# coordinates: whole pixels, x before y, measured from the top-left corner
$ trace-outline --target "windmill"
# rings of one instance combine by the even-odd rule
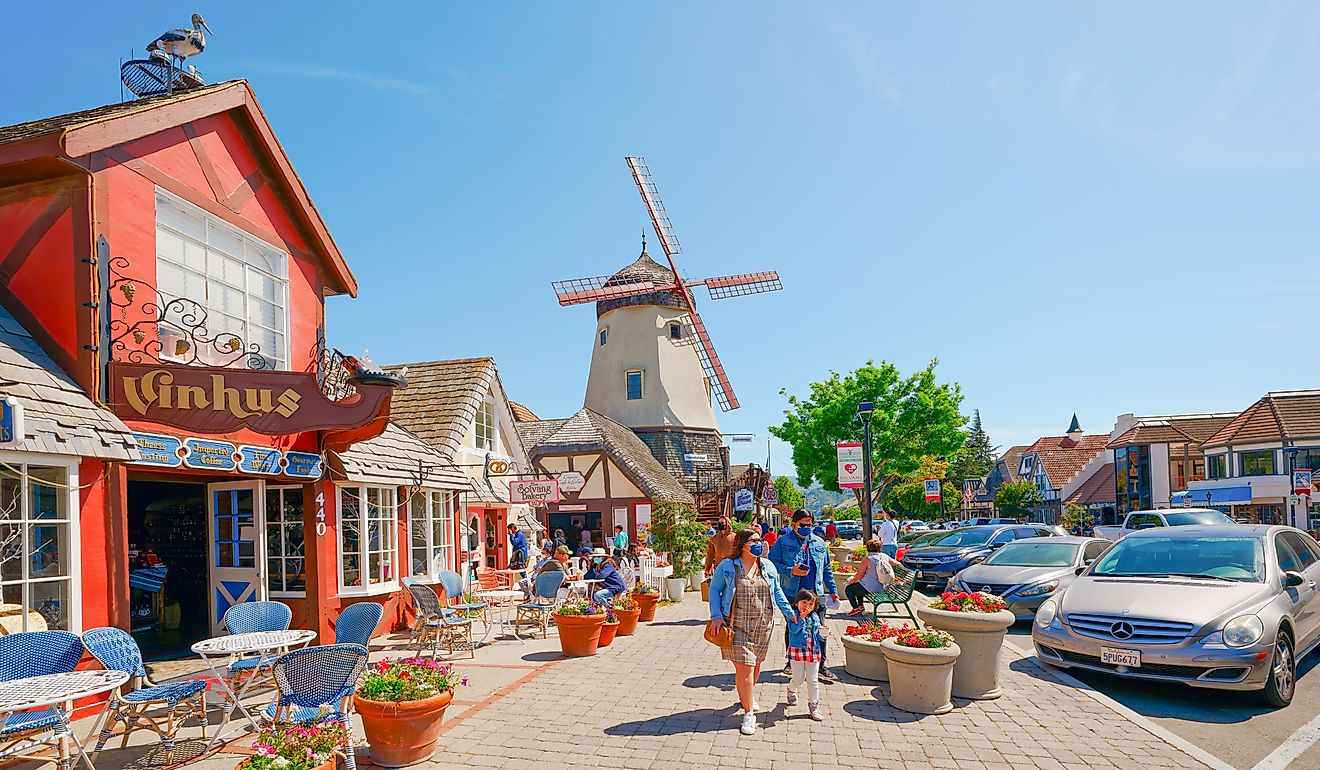
[[[642,256],[632,265],[612,275],[556,281],[552,283],[560,305],[565,306],[596,302],[599,316],[624,307],[656,307],[680,311],[692,337],[691,341],[712,398],[726,411],[737,409],[739,404],[724,367],[713,345],[708,331],[697,310],[692,290],[698,286],[705,286],[712,301],[781,290],[782,285],[776,271],[723,276],[690,281],[683,278],[674,258],[683,251],[645,160],[639,156],[628,156],[626,160],[650,217],[669,267],[666,271],[646,254],[644,240]],[[663,362],[674,357],[659,356],[656,360],[660,387],[672,399],[677,388],[701,388],[694,383],[666,382],[666,367]],[[643,429],[646,417],[630,417],[629,409],[620,409],[623,417],[603,412],[630,427]],[[598,351],[606,346],[610,330],[602,327]],[[683,336],[670,325],[666,337],[676,342]],[[589,381],[587,406],[592,406],[592,385]],[[593,355],[593,381],[596,377],[597,355]],[[644,400],[631,398],[633,391],[627,391],[625,400]],[[619,372],[608,372],[605,376],[615,377]]]

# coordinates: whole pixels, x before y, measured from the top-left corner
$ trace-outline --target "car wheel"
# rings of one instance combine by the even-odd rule
[[[1271,662],[1270,672],[1265,686],[1260,694],[1265,703],[1272,707],[1279,708],[1288,706],[1293,698],[1296,681],[1296,663],[1291,642],[1287,634],[1282,630],[1276,636],[1275,649]]]

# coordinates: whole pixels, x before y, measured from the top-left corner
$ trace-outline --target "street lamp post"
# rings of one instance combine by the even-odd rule
[[[1285,523],[1291,526],[1299,526],[1294,523],[1297,519],[1296,512],[1296,497],[1293,480],[1293,475],[1296,469],[1296,456],[1299,450],[1294,447],[1284,449],[1284,453],[1287,458],[1288,466],[1287,486],[1288,492],[1287,518]],[[1305,525],[1298,528],[1306,529]]]
[[[864,401],[858,404],[857,413],[863,423],[863,459],[864,493],[862,509],[863,537],[865,541],[869,541],[873,536],[872,505],[871,439],[870,424],[871,417],[874,410],[874,404],[869,401]]]

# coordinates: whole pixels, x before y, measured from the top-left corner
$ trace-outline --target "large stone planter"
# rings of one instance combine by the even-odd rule
[[[439,731],[445,712],[453,697],[452,690],[424,700],[393,702],[369,700],[354,694],[354,708],[362,725],[369,747],[372,763],[388,768],[403,767],[428,760],[434,753]]]
[[[845,651],[845,669],[850,675],[863,679],[874,681],[889,681],[888,666],[880,643],[857,637],[842,635],[841,641]]]
[[[971,699],[992,699],[1000,697],[1000,656],[1006,631],[1015,621],[1013,613],[1007,610],[991,613],[969,612],[951,612],[922,606],[915,612],[925,626],[949,632],[962,651],[954,670],[952,693],[955,697]]]
[[[840,546],[836,547],[832,547],[829,549],[833,559],[841,564],[848,563],[851,558],[852,547]]]
[[[704,577],[699,571],[688,576],[688,588],[693,591],[700,590]]]
[[[892,639],[885,639],[880,644],[887,660],[890,688],[889,703],[896,708],[913,713],[938,715],[952,710],[951,695],[954,665],[959,656],[960,650],[956,643],[944,648],[928,649],[901,647]]]

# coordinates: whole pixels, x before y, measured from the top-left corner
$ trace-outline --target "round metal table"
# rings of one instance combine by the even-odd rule
[[[256,678],[255,673],[247,677],[236,694],[232,688],[225,674],[216,667],[217,662],[228,656],[255,654],[262,655],[275,651],[284,652],[291,648],[304,645],[316,638],[317,633],[309,630],[285,630],[281,631],[256,632],[217,637],[197,642],[190,649],[202,658],[225,693],[224,715],[214,737],[208,746],[208,751],[219,743],[235,709],[240,711],[254,729],[260,730],[259,724],[240,702]]]
[[[66,740],[72,741],[80,757],[90,770],[94,768],[81,743],[68,724],[68,716],[61,704],[111,691],[123,685],[130,678],[126,672],[115,670],[85,670],[16,679],[0,683],[0,727],[4,726],[11,715],[33,709],[52,708],[60,722],[52,728],[61,758],[67,756]],[[49,745],[42,740],[0,752],[0,759],[20,753],[38,745]],[[99,722],[106,706],[102,702],[93,730]]]

